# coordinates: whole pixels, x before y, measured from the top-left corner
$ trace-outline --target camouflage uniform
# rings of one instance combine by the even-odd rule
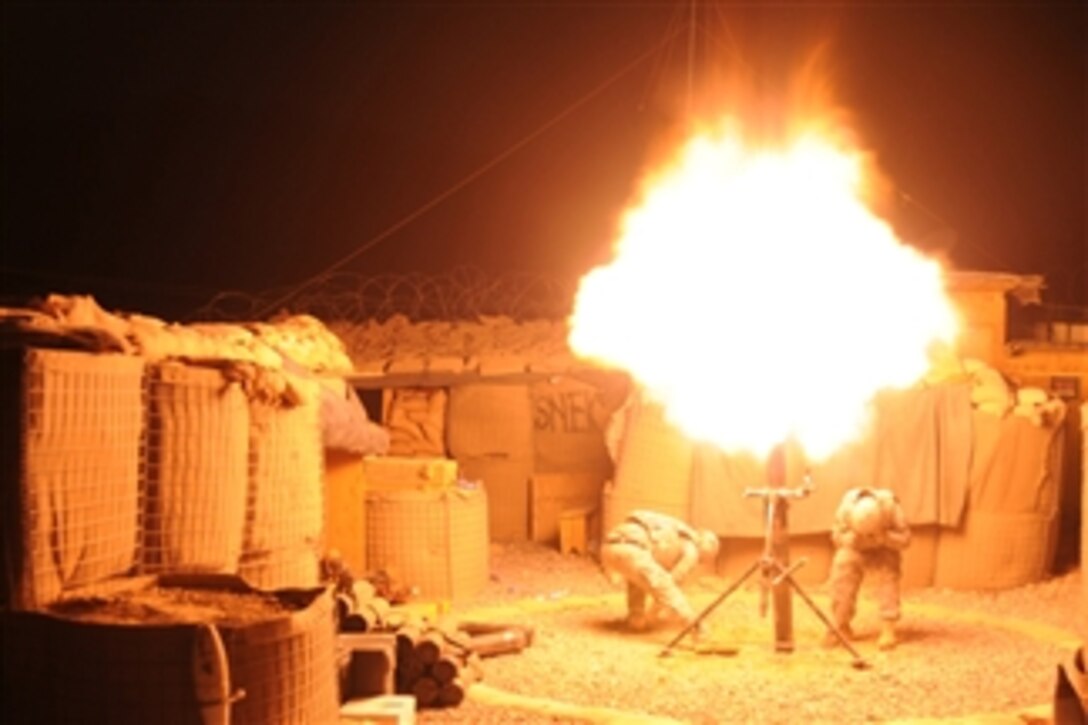
[[[635,511],[608,533],[601,550],[601,563],[607,573],[626,582],[628,622],[634,629],[643,629],[647,623],[646,600],[648,595],[652,601],[651,616],[663,612],[672,612],[686,625],[695,620],[695,613],[678,586],[698,564],[702,554],[710,555],[705,542],[713,540],[716,555],[716,536],[710,532],[700,533],[679,519],[651,511]]]
[[[894,493],[885,489],[855,488],[847,491],[836,513],[832,536],[836,549],[832,560],[829,584],[834,622],[844,633],[850,633],[850,623],[856,612],[857,596],[866,571],[878,577],[876,592],[881,620],[885,623],[884,645],[895,646],[890,626],[900,618],[901,551],[910,544],[910,530],[903,511]],[[865,521],[858,520],[859,512],[869,514]]]

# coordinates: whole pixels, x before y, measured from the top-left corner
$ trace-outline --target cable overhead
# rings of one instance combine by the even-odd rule
[[[694,100],[694,71],[696,55],[697,21],[697,0],[691,0],[690,7],[690,13],[688,33],[687,62],[687,87],[686,108],[689,118],[692,112]]]
[[[660,83],[671,60],[673,47],[671,43],[663,53],[659,55],[651,68],[639,102],[638,110],[642,110],[647,105],[651,89],[656,90],[656,86]],[[683,8],[678,8],[670,17],[665,29],[664,37],[677,37],[685,26],[683,18]]]
[[[942,225],[946,229],[950,230],[956,235],[957,229],[946,219],[921,202],[904,190],[900,188],[895,191],[900,199],[908,203]],[[969,239],[960,239],[957,233],[956,239],[957,243],[964,242],[969,246],[981,253],[984,258],[1000,267],[1004,266],[1004,262],[1000,259],[987,248],[983,246],[975,244]]]
[[[721,45],[738,64],[739,63],[751,78],[757,81],[761,81],[761,75],[744,56],[741,51],[740,44],[732,29],[728,18],[720,5],[713,5],[716,12],[719,27],[726,37],[727,43]],[[708,22],[707,43],[719,45],[718,36],[710,28],[711,23]]]
[[[265,317],[294,298],[308,287],[325,279],[333,272],[381,243],[458,192],[527,145],[600,94],[671,42],[680,31],[674,31],[648,49],[637,56],[633,60],[523,138],[510,146],[428,201],[323,270],[302,281],[289,292],[258,311],[258,317]]]

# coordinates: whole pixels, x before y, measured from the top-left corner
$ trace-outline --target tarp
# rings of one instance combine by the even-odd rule
[[[618,420],[614,430],[610,431],[617,457],[614,475],[614,485],[607,490],[604,525],[607,529],[618,523],[632,509],[644,508],[682,517],[691,509],[690,496],[695,444],[666,420],[664,412],[658,405],[640,400],[636,397],[617,412]]]
[[[953,384],[885,394],[876,403],[873,423],[865,436],[844,447],[830,459],[810,466],[815,489],[809,497],[791,504],[789,523],[791,533],[803,534],[828,531],[838,502],[847,489],[858,486],[876,486],[896,491],[912,524],[958,525],[966,505],[972,446],[972,414],[969,385]],[[744,496],[745,488],[766,486],[766,463],[748,455],[728,455],[701,445],[694,454],[691,483],[691,518],[694,525],[715,530],[722,536],[763,536],[764,500]]]
[[[606,447],[604,429],[617,406],[614,391],[567,376],[557,375],[530,385],[533,425],[534,471],[540,473],[564,473],[593,472],[603,481],[612,473],[612,460]]]
[[[316,375],[286,355],[281,354],[283,369],[303,379],[315,380],[318,384],[319,419],[323,446],[328,449],[366,455],[387,453],[390,447],[390,432],[369,419],[366,410],[353,387],[337,376]]]

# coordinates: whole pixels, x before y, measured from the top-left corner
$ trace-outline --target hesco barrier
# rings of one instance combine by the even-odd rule
[[[335,655],[335,627],[331,594],[322,589],[270,592],[281,604],[285,612],[259,619],[236,616],[217,622],[142,623],[131,619],[162,620],[159,612],[138,612],[116,624],[45,612],[6,612],[0,615],[3,649],[4,702],[0,706],[4,722],[181,723],[206,722],[253,723],[259,725],[337,722],[339,704]],[[200,588],[252,592],[239,578],[221,575],[184,588],[190,591]]]
[[[144,361],[116,354],[92,354],[76,351],[15,348],[0,352],[0,508],[3,554],[0,558],[0,605],[31,609],[51,601],[64,590],[128,572],[136,561],[138,533],[138,500],[144,408],[142,394]]]
[[[43,608],[64,592],[117,576],[174,572],[243,573],[252,585],[265,588],[316,586],[324,541],[323,466],[317,383],[293,379],[294,396],[271,398],[239,369],[223,361],[146,363],[142,358],[116,354],[22,347],[6,349],[0,356],[0,487],[3,555],[0,559],[0,604],[17,609]]]
[[[148,470],[144,500],[142,571],[148,573],[172,571],[236,572],[241,554],[247,498],[249,412],[246,396],[240,384],[227,378],[219,369],[165,361],[149,368]]]
[[[483,489],[454,487],[442,490],[369,491],[366,500],[367,562],[371,571],[385,571],[397,584],[417,588],[419,597],[427,599],[455,600],[473,596],[486,585],[489,577],[489,551],[487,497]]]
[[[257,400],[250,402],[249,473],[249,493],[239,573],[250,585],[266,589],[316,586],[319,582],[319,561],[322,553],[325,519],[323,471],[323,451],[320,433],[317,384],[303,385],[304,381],[298,380],[293,382],[297,389],[305,391],[304,398],[298,405],[286,407]]]

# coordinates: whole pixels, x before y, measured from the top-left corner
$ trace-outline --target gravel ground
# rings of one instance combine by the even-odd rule
[[[856,670],[846,649],[821,647],[824,625],[799,597],[793,599],[794,652],[774,653],[772,617],[760,617],[756,576],[711,610],[709,643],[718,653],[695,653],[685,639],[666,657],[658,656],[680,629],[671,625],[637,635],[623,630],[624,601],[621,589],[605,581],[593,559],[531,544],[493,546],[490,584],[479,596],[452,609],[450,618],[523,623],[535,628],[533,643],[522,652],[485,658],[483,679],[459,707],[417,712],[418,723],[655,722],[714,723],[881,722],[934,718],[962,722],[979,713],[1037,712],[1053,699],[1056,668],[1085,640],[1084,605],[1079,571],[1026,587],[991,594],[929,589],[905,593],[900,647],[890,653],[876,650],[876,605],[863,593],[855,626],[855,647],[869,667]],[[697,609],[708,608],[733,580],[706,576],[686,588]],[[824,612],[828,601],[821,587],[805,589]],[[1025,718],[1009,715],[1003,721],[1022,722]]]

